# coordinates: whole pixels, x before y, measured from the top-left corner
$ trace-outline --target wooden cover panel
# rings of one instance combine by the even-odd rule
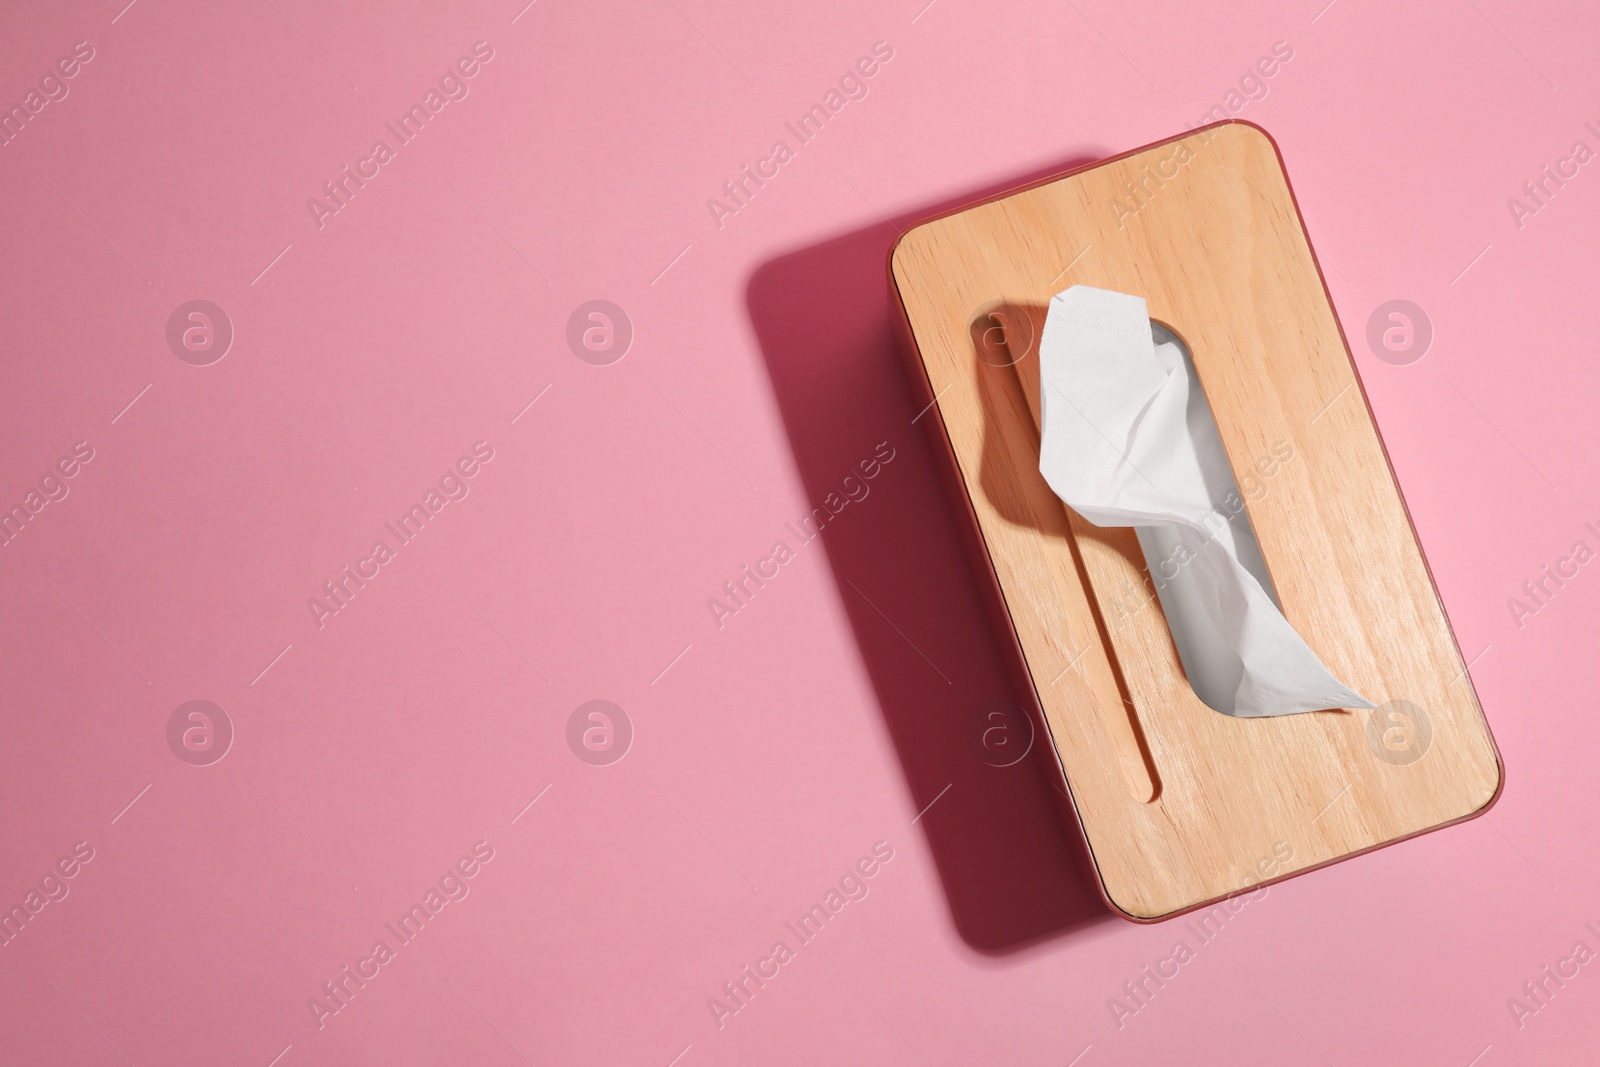
[[[1109,902],[1131,918],[1156,919],[1233,893],[1262,877],[1258,862],[1292,847],[1293,859],[1271,870],[1276,878],[1474,815],[1498,795],[1500,763],[1371,418],[1273,142],[1252,125],[1230,121],[920,224],[904,235],[891,255],[891,273]],[[1200,704],[1183,674],[1132,531],[1096,529],[1068,511],[1037,473],[1037,336],[1050,295],[1076,283],[1142,295],[1152,316],[1183,337],[1204,386],[1286,616],[1335,674],[1377,704],[1401,699],[1422,707],[1432,727],[1431,746],[1406,765],[1381,758],[1369,742],[1366,712],[1323,712],[1264,719],[1232,719]],[[1003,321],[1014,367],[983,353],[985,328]]]

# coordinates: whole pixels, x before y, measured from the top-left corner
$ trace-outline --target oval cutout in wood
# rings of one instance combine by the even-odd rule
[[[1061,654],[1059,665],[1048,668],[1044,676],[1051,686],[1081,681],[1081,700],[1092,701],[1101,711],[1100,717],[1130,798],[1143,805],[1158,800],[1162,788],[1145,734],[1138,720],[1135,700],[1114,650],[1113,638],[1095,592],[1096,580],[1106,580],[1102,564],[1107,551],[1133,555],[1122,565],[1136,575],[1141,559],[1131,530],[1099,530],[1049,495],[1058,507],[1049,517],[1012,513],[1016,522],[1035,522],[1061,538],[1065,566],[1082,586],[1093,621],[1093,632],[1077,636],[1092,647],[1071,649],[1068,634],[1059,631],[1051,646]],[[1013,479],[1043,482],[1035,461],[1039,451],[1038,378],[1036,354],[1046,309],[1042,306],[1002,301],[988,306],[971,319],[969,329],[976,357],[975,372],[985,378],[989,396],[997,405],[986,416],[990,431],[1010,438],[1011,451],[1036,458],[1030,465],[1009,464],[1004,472],[1005,483],[983,486],[1003,514],[1011,511],[1006,498],[1022,499]],[[1109,549],[1097,541],[1102,534],[1120,543]],[[1032,406],[1031,424],[1020,414]],[[1023,385],[1031,376],[1031,392]]]

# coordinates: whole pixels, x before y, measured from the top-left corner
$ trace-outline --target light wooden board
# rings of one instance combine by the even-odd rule
[[[1479,813],[1498,795],[1500,762],[1383,450],[1272,141],[1255,126],[1230,121],[917,225],[898,242],[889,263],[915,347],[968,496],[1107,899],[1128,918],[1155,919]],[[1188,686],[1133,532],[1095,528],[1066,509],[1038,474],[1037,340],[1050,296],[1078,283],[1144,296],[1151,316],[1186,342],[1214,414],[1285,615],[1335,674],[1377,704],[1400,700],[1421,708],[1432,733],[1424,751],[1417,723],[1384,718],[1392,733],[1369,738],[1368,713],[1331,711],[1262,719],[1231,718],[1205,707]]]

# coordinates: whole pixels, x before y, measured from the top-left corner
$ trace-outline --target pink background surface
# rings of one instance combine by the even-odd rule
[[[1506,603],[1598,521],[1592,322],[1600,177],[1591,163],[1519,227],[1506,202],[1600,124],[1594,13],[1584,4],[1243,2],[1207,5],[896,3],[751,5],[677,0],[600,7],[553,0],[412,5],[118,1],[0,12],[0,105],[16,105],[79,40],[95,55],[0,153],[5,379],[0,395],[0,503],[15,505],[81,440],[94,456],[0,553],[5,738],[0,750],[0,902],[10,909],[79,841],[94,855],[0,952],[0,1061],[9,1064],[719,1064],[1560,1063],[1593,1062],[1600,965],[1586,966],[1520,1027],[1506,1003],[1600,924],[1593,673],[1600,581],[1588,566],[1520,627]],[[1111,917],[1086,882],[1038,761],[998,769],[978,759],[968,736],[982,706],[1013,694],[891,339],[882,261],[895,229],[944,205],[1161,138],[1195,124],[1279,40],[1294,56],[1239,113],[1275,134],[1431,564],[1508,769],[1504,797],[1488,817],[1275,886],[1202,946],[1174,924],[1142,928]],[[320,229],[306,205],[479,40],[494,50],[467,87]],[[720,228],[705,203],[776,140],[879,40],[894,51],[855,99]],[[495,458],[320,629],[306,605],[480,440]],[[478,841],[494,850],[467,887],[322,1025],[307,1003],[371,948]],[[1424,307],[1436,336],[1420,363],[1380,363],[1362,342],[1369,314],[1396,297]],[[167,347],[168,315],[196,297],[222,306],[237,334],[221,362],[192,367]],[[625,308],[635,339],[620,362],[595,367],[568,350],[567,317],[597,297]],[[236,735],[220,763],[190,766],[167,745],[168,717],[195,698],[224,708]],[[568,717],[597,697],[622,707],[635,733],[624,760],[595,767],[568,748]],[[882,442],[896,456],[820,538],[802,547],[786,530]],[[785,930],[881,840],[894,856],[809,944]],[[1119,1028],[1107,1003],[1183,936],[1196,957]],[[705,603],[782,538],[795,556],[719,629]],[[783,938],[796,952],[738,1013],[715,1021],[707,1003]]]

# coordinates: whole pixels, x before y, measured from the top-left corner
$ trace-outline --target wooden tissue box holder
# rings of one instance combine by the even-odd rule
[[[920,223],[901,237],[889,257],[890,280],[903,307],[914,377],[926,383],[934,433],[942,438],[1006,614],[1108,905],[1131,920],[1153,921],[1479,814],[1496,798],[1503,780],[1500,761],[1369,410],[1274,142],[1254,125],[1226,121]],[[1150,316],[1184,341],[1206,393],[1285,616],[1333,673],[1380,708],[1260,718],[1232,718],[1203,705],[1186,679],[1133,530],[1096,528],[1067,509],[1039,475],[1038,340],[1051,295],[1079,283],[1145,297]]]

